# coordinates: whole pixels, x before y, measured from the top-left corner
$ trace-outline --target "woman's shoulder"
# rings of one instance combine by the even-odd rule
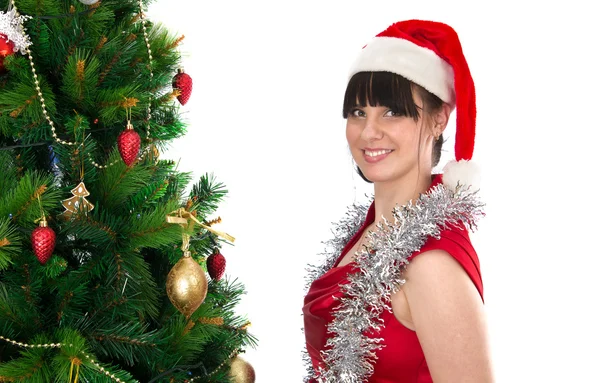
[[[479,260],[478,256],[471,242],[468,230],[463,224],[459,224],[446,227],[440,233],[439,237],[430,237],[419,250],[414,253],[409,257],[409,261],[413,261],[418,256],[425,253],[435,251],[435,254],[446,253],[456,261],[468,275],[477,288],[483,299],[483,286]]]

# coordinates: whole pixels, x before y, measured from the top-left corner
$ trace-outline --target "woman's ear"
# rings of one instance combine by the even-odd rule
[[[443,103],[442,107],[440,109],[435,115],[435,124],[438,129],[440,129],[437,133],[438,135],[443,133],[446,127],[449,120],[449,117],[452,111],[452,109],[450,105],[446,103]]]

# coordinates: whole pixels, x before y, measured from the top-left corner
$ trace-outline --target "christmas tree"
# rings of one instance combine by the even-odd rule
[[[0,0],[0,382],[253,382],[254,369],[240,356],[248,347],[256,347],[247,319],[235,313],[235,307],[244,293],[243,284],[224,275],[225,261],[221,248],[233,244],[234,238],[218,229],[217,208],[227,193],[225,186],[207,173],[194,183],[192,174],[178,171],[176,162],[159,158],[169,141],[183,136],[187,130],[180,113],[191,93],[191,78],[181,70],[182,61],[178,46],[182,39],[144,16],[147,0]]]

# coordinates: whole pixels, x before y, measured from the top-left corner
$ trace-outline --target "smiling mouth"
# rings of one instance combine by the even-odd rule
[[[383,149],[371,150],[365,149],[364,151],[363,149],[363,154],[364,160],[368,163],[375,163],[380,161],[387,157],[394,150]]]
[[[367,156],[371,157],[375,157],[390,153],[393,150],[387,150],[383,149],[381,150],[363,150],[364,154]]]

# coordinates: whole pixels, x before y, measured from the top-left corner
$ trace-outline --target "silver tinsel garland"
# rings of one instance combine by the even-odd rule
[[[452,191],[440,183],[421,196],[415,203],[410,203],[405,206],[398,206],[393,210],[394,222],[384,220],[377,225],[377,229],[368,233],[366,237],[367,244],[356,253],[355,261],[359,271],[348,275],[348,283],[341,286],[342,296],[339,300],[339,304],[333,311],[334,318],[328,326],[328,332],[334,335],[326,342],[326,349],[322,354],[327,368],[315,372],[304,350],[308,373],[305,382],[312,378],[321,383],[363,383],[373,374],[373,366],[376,358],[375,351],[381,348],[380,339],[367,336],[378,332],[384,326],[379,317],[384,310],[391,311],[391,297],[404,283],[403,274],[411,254],[419,250],[430,237],[439,238],[442,230],[462,224],[470,230],[475,230],[477,220],[484,215],[483,206],[476,192],[459,185]],[[347,215],[334,228],[335,238],[325,243],[330,248],[327,252],[323,266],[311,266],[307,279],[307,287],[332,267],[344,247],[364,222],[370,202],[365,205],[353,205]]]

